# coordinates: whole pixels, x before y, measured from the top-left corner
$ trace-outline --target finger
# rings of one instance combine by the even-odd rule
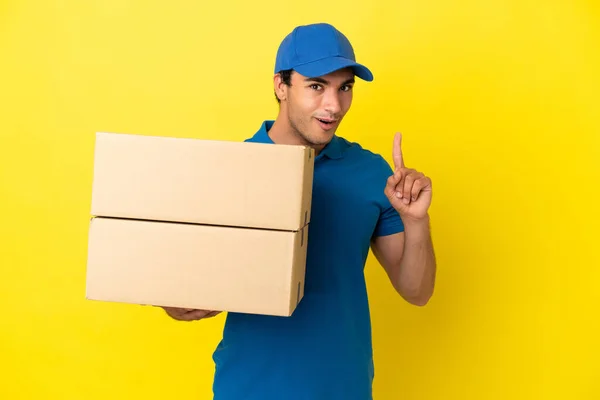
[[[400,170],[396,170],[393,175],[392,175],[387,179],[387,183],[385,189],[385,193],[388,198],[391,198],[396,195],[397,188],[402,178],[402,173]]]
[[[396,197],[402,199],[404,195],[404,186],[405,180],[408,175],[411,171],[405,168],[400,168],[399,170],[401,177],[395,188],[396,193]]]
[[[409,204],[411,200],[411,193],[415,180],[419,178],[415,172],[411,172],[406,175],[402,189],[403,196],[402,197],[403,201],[405,204]]]
[[[172,307],[170,308],[165,308],[165,310],[169,316],[176,320],[180,321],[184,321],[188,319],[186,317],[189,312],[185,311],[185,309]]]
[[[221,313],[221,311],[213,311],[208,314],[207,314],[205,318],[211,318],[216,316],[217,315]]]
[[[188,311],[177,314],[172,317],[180,321],[192,321],[197,320],[203,318],[206,313],[205,311],[201,310],[195,310],[191,311]]]
[[[181,311],[174,307],[161,306],[160,308],[162,308],[169,316],[173,317],[173,318],[181,313]]]
[[[199,312],[206,313],[206,311],[193,309],[193,308],[166,307],[162,307],[169,316],[176,320],[181,321],[190,321],[196,319]]]
[[[178,321],[182,321],[186,319],[183,318],[185,318],[183,313],[173,310],[165,310],[167,314],[168,315],[173,319]]]
[[[167,306],[159,306],[162,308],[166,311],[169,312],[178,312],[180,313],[188,311],[192,311],[195,309],[191,308],[183,308]]]
[[[396,169],[405,167],[403,159],[402,151],[401,146],[402,141],[402,137],[401,133],[396,133],[394,138],[393,151],[393,159]]]
[[[429,178],[423,177],[421,177],[414,182],[411,192],[411,201],[415,201],[417,200],[419,195],[422,191],[422,190],[428,186],[430,182]]]
[[[190,319],[191,320],[196,320],[204,318],[212,311],[206,310],[197,309],[189,312],[185,314],[185,317]]]

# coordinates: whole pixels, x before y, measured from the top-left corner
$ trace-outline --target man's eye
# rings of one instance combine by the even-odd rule
[[[318,90],[320,87],[320,85],[316,84],[312,84],[310,87],[315,90]]]
[[[346,91],[346,92],[351,90],[351,86],[347,85],[343,86],[341,88],[342,91]]]

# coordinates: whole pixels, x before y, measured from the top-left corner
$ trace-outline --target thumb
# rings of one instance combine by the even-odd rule
[[[397,186],[400,182],[402,178],[402,173],[398,168],[394,173],[393,175],[389,176],[386,183],[385,192],[386,195],[390,201],[393,201],[393,199],[397,199],[396,192],[397,192],[396,188]]]

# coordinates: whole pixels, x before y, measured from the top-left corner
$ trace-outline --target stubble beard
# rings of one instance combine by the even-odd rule
[[[303,123],[299,124],[296,124],[293,118],[288,114],[288,120],[291,127],[295,135],[301,139],[305,143],[310,146],[322,146],[327,144],[328,140],[322,141],[317,141],[309,135],[302,130],[301,127],[307,127]],[[312,119],[311,116],[308,123],[309,125]]]

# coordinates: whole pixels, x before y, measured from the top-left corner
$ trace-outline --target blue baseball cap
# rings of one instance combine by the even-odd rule
[[[373,81],[373,75],[367,67],[356,62],[355,54],[352,45],[345,35],[330,24],[322,23],[298,26],[284,38],[278,49],[275,64],[275,73],[285,70],[294,70],[307,77],[319,77],[343,68],[351,67],[356,76],[366,81]]]

